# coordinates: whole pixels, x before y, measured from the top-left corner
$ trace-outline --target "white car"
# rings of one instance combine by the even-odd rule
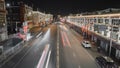
[[[89,41],[83,41],[82,44],[83,47],[87,48],[91,48],[91,45]]]

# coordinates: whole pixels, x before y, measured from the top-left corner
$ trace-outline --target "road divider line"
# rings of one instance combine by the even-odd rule
[[[59,35],[60,37],[59,32],[59,27],[56,28],[58,28],[57,33],[57,56],[56,61],[57,59],[56,68],[59,68]]]
[[[81,68],[80,64],[78,67],[79,68]]]
[[[48,56],[47,62],[45,68],[48,68],[48,66],[51,54],[51,50],[50,49]]]

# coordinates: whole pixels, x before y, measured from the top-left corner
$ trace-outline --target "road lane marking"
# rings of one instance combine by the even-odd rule
[[[24,58],[29,52],[33,47],[32,45],[30,48],[30,49],[27,50],[27,51],[21,58],[16,64],[13,68],[17,68],[16,67]]]
[[[42,55],[37,66],[37,68],[42,68],[43,66],[43,64],[41,64],[45,56],[45,51],[43,51]]]
[[[78,67],[79,68],[81,68],[80,64]]]
[[[76,57],[76,55],[77,54],[73,53],[73,57]]]
[[[49,41],[51,29],[49,27],[48,29],[45,33],[43,38],[42,41],[47,41],[48,42]]]
[[[63,32],[61,31],[62,40],[63,44],[64,47],[65,45],[65,41],[63,36]]]
[[[57,66],[56,64],[57,68],[59,68],[59,51],[58,50],[60,49],[57,49]]]
[[[49,50],[50,45],[48,45],[50,44],[46,45],[42,53],[42,55],[37,65],[37,68],[43,68],[45,61],[46,58]]]
[[[57,48],[58,49],[59,49],[58,45]],[[58,44],[58,43],[57,42],[57,44]]]
[[[68,37],[66,33],[64,32],[63,31],[64,37],[65,37],[69,47],[71,48],[71,45],[69,39],[68,41]]]
[[[67,26],[63,26],[63,28],[66,32],[67,31],[69,30],[65,27]]]
[[[94,59],[91,55],[90,53],[89,55],[89,52],[83,48],[82,48],[85,53],[94,61]]]
[[[58,28],[57,33],[57,56],[56,61],[57,59],[56,68],[59,68],[59,35],[60,37],[59,32],[59,27],[56,28]]]
[[[45,68],[48,68],[48,66],[51,54],[51,50],[50,49],[48,56],[47,62]]]
[[[94,62],[94,58],[88,53],[88,51],[83,48],[82,48],[85,53],[87,53],[87,54]],[[78,39],[74,38],[73,37],[74,40],[79,41]],[[76,37],[74,35],[71,36]],[[74,33],[76,33],[75,31]]]

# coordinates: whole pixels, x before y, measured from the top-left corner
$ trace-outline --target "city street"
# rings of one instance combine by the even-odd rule
[[[60,68],[99,68],[93,57],[92,58],[91,54],[88,53],[86,49],[82,47],[80,43],[82,40],[78,40],[77,38],[80,38],[78,36],[71,31],[72,30],[65,27],[67,26],[61,25],[59,26],[60,32],[59,30],[60,33],[60,37],[61,35],[60,40]]]
[[[30,43],[30,44],[25,46],[25,47],[21,52],[14,56],[14,57],[1,67],[2,68],[46,68],[44,67],[49,68],[47,67],[51,68],[55,68],[56,62],[55,58],[56,54],[56,42],[57,36],[56,25],[52,25],[47,27],[46,27],[41,31],[43,32],[43,36],[36,37],[36,39],[31,42]]]
[[[34,40],[24,47],[24,49],[16,55],[10,60],[5,64],[1,67],[4,68],[57,68],[59,65],[59,68],[99,68],[99,67],[96,62],[94,58],[96,57],[91,55],[91,54],[95,55],[97,54],[92,53],[90,49],[83,48],[81,45],[82,40],[83,40],[82,36],[80,36],[75,32],[64,24],[58,24],[60,25],[53,24],[43,28],[43,29],[35,38]],[[41,33],[42,31],[42,35],[38,35]]]
[[[118,2],[114,0],[106,1],[102,0],[98,1],[92,0],[88,1],[88,0],[79,1],[69,0],[71,1],[65,0],[56,1],[44,0],[0,0],[0,68],[120,68],[120,5],[118,0]]]

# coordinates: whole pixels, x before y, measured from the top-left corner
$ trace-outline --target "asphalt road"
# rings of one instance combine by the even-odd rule
[[[42,30],[43,34],[43,35],[38,37],[34,40],[31,42],[30,43],[30,44],[23,48],[23,50],[16,55],[10,60],[1,67],[2,68],[56,68],[56,46],[57,42],[56,44],[57,38],[57,26],[55,25],[51,25],[46,27]]]
[[[89,50],[82,47],[80,43],[82,41],[82,37],[79,37],[78,35],[71,31],[71,29],[70,29],[63,24],[57,24],[59,25],[53,24],[46,27],[42,30],[43,34],[42,36],[37,36],[36,39],[31,42],[23,48],[23,50],[16,55],[14,57],[1,67],[2,68],[99,68],[99,67],[95,61],[93,57],[88,51],[90,51]]]
[[[59,29],[60,41],[59,40],[60,44],[59,43],[60,51],[59,49],[60,53],[60,57],[59,55],[60,59],[59,58],[60,62],[60,66],[59,64],[60,68],[99,68],[99,67],[92,56],[90,55],[86,49],[82,47],[80,43],[82,40],[81,41],[76,38],[81,38],[79,37],[75,34],[72,32],[71,33],[71,29],[67,28],[64,24],[61,25],[59,25]]]

